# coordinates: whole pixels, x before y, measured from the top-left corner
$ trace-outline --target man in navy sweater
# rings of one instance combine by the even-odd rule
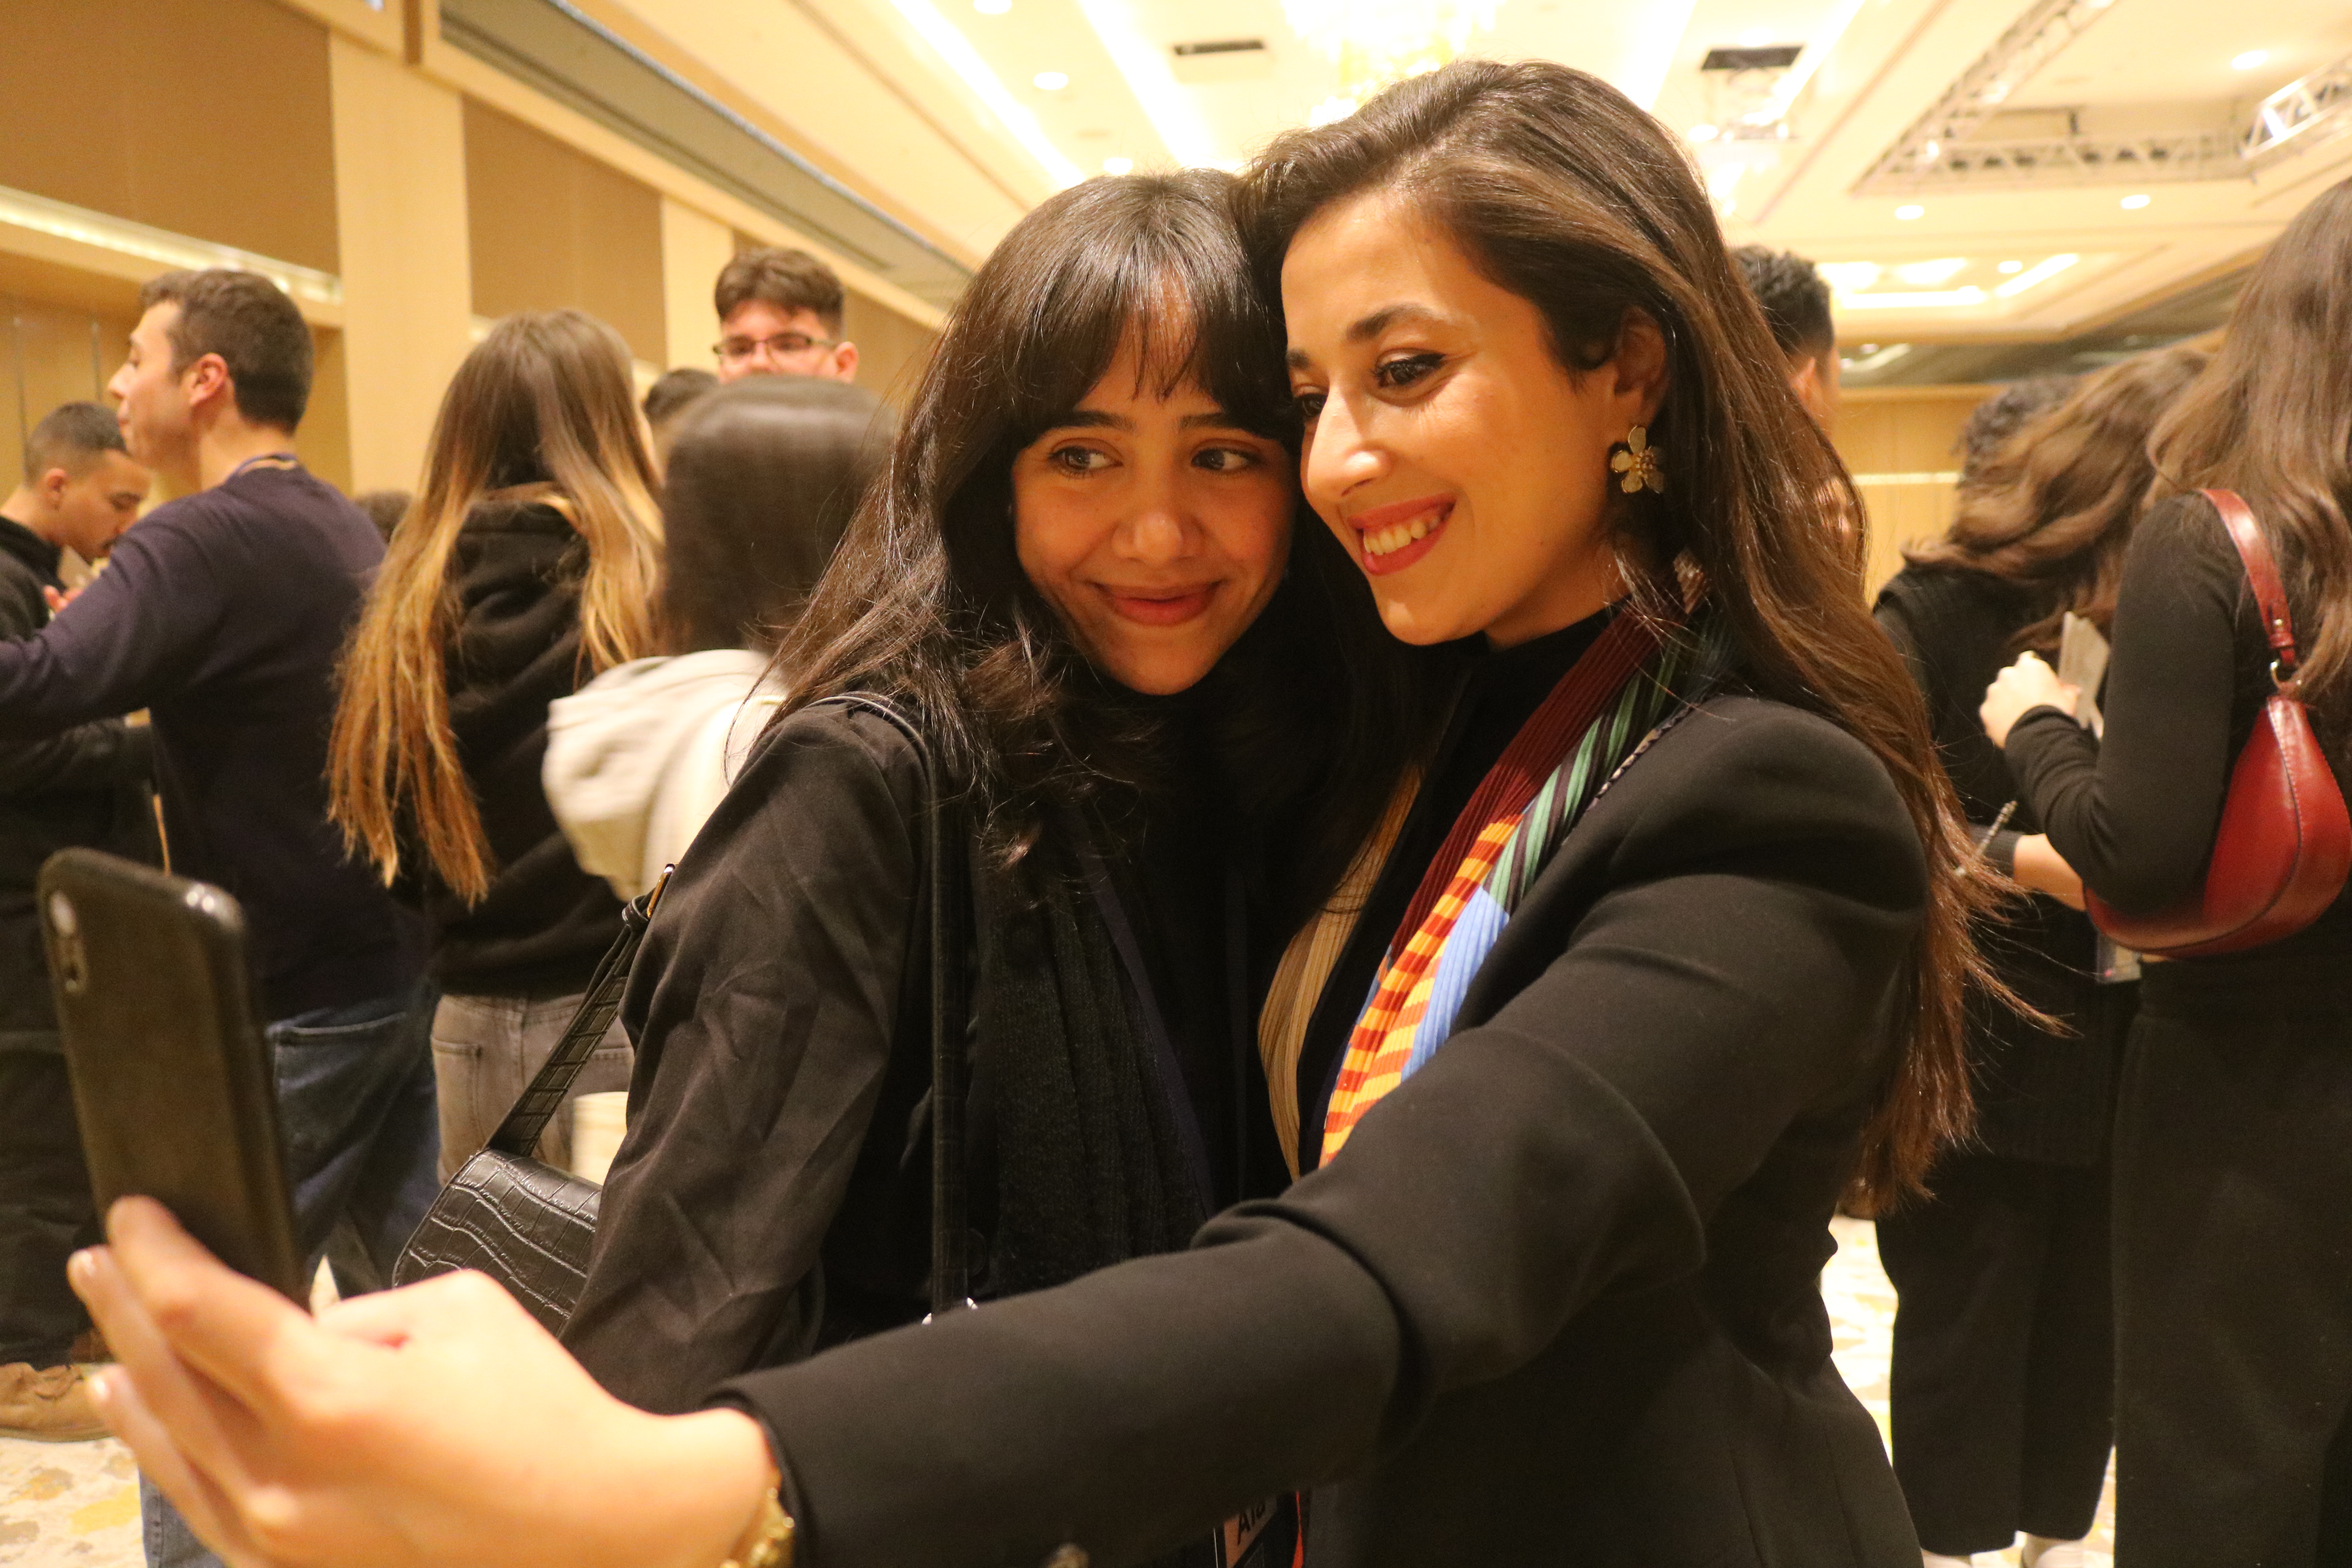
[[[272,283],[252,272],[214,269],[166,274],[147,284],[126,363],[109,385],[131,454],[180,493],[122,535],[105,571],[36,637],[0,644],[0,737],[36,738],[143,708],[150,712],[172,869],[226,888],[244,906],[261,1016],[269,1024],[299,1239],[313,1262],[343,1220],[383,1272],[434,1194],[437,1136],[429,1044],[417,997],[423,947],[413,920],[348,852],[327,816],[324,777],[336,657],[383,549],[374,526],[350,500],[304,469],[290,448],[310,390],[313,345],[296,305]],[[148,1559],[156,1567],[210,1560],[155,1493],[146,1500]]]

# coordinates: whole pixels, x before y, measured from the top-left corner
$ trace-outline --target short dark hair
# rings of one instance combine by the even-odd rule
[[[53,468],[62,468],[78,478],[105,451],[127,451],[115,413],[100,405],[83,400],[63,404],[38,422],[27,436],[23,451],[24,477],[30,483]]]
[[[1817,357],[1834,350],[1835,331],[1831,310],[1832,290],[1811,260],[1786,251],[1777,251],[1753,244],[1736,248],[1730,253],[1749,289],[1761,307],[1775,341],[1785,357]]]
[[[701,396],[719,384],[718,376],[710,370],[695,367],[681,367],[666,372],[653,382],[642,399],[642,408],[647,422],[657,429]]]
[[[2015,382],[1978,406],[1970,415],[1957,441],[1962,457],[1959,485],[1969,486],[1992,457],[2021,426],[2068,399],[2080,378],[2074,375],[2048,374]]]
[[[756,247],[739,252],[720,272],[714,291],[714,303],[722,324],[741,305],[757,300],[788,310],[808,310],[815,314],[829,332],[838,336],[843,326],[845,296],[840,278],[824,262],[803,250],[779,247]]]
[[[249,422],[292,431],[299,426],[306,409],[313,374],[313,344],[308,326],[289,296],[260,274],[232,268],[171,271],[150,280],[140,291],[141,312],[167,302],[179,306],[179,319],[168,331],[176,373],[207,353],[218,354],[227,367],[236,408]]]

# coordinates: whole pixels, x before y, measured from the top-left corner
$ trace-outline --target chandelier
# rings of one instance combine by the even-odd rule
[[[1491,28],[1500,0],[1284,0],[1285,19],[1301,39],[1338,68],[1339,94],[1318,107],[1312,117],[1317,124],[1343,117],[1378,89],[1398,79],[1438,68],[1465,51],[1475,35]]]

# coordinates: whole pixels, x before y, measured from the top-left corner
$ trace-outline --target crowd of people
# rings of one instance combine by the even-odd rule
[[[1108,1564],[1735,1563],[1947,1568],[2022,1540],[2026,1568],[2078,1568],[2113,1447],[2123,1568],[2352,1562],[2352,1309],[2336,1198],[2352,1155],[2352,907],[2230,956],[2135,956],[2092,923],[2193,900],[2274,681],[2305,699],[2336,777],[2352,759],[2352,182],[2314,198],[2256,268],[2222,341],[2005,389],[1970,420],[1955,522],[1865,603],[1863,504],[1830,442],[1838,363],[1828,288],[1801,258],[1727,244],[1672,137],[1610,87],[1562,66],[1464,62],[1396,86],[1346,120],[1279,137],[1248,171],[1091,179],[1030,212],[975,273],[898,417],[856,386],[839,280],[800,252],[747,251],[717,281],[715,371],[672,370],[636,404],[619,337],[578,310],[499,321],[451,382],[415,491],[363,511],[295,458],[311,347],[293,303],[250,273],[170,273],[149,285],[110,410],[72,404],[40,424],[0,526],[0,1411],[35,1436],[121,1435],[140,1458],[150,1564]],[[247,908],[300,1247],[346,1297],[314,1319],[215,1262],[151,1202],[93,1213],[38,960],[32,873],[68,844],[106,846],[227,888]],[[582,1295],[557,1339],[478,1274],[380,1289],[439,1184],[486,1142],[568,1026],[623,911],[667,873],[620,1013],[571,1091],[629,1094]],[[1873,1216],[1896,1291],[1891,1451],[1834,1369],[1819,1282],[1837,1211]],[[2281,656],[2208,488],[2242,494],[2284,568],[2301,663]],[[976,1310],[933,1310],[949,1184]],[[943,1029],[968,1080],[952,1135],[936,1071]],[[2090,690],[2057,674],[2095,636],[2111,650]],[[68,600],[60,551],[107,565]]]

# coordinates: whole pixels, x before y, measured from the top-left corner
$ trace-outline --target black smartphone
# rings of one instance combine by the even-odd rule
[[[223,1262],[297,1300],[305,1300],[280,1146],[271,1058],[253,1017],[242,914],[225,891],[93,850],[72,847],[49,858],[37,879],[37,896],[77,1114],[95,1195],[101,1209],[124,1194],[154,1197]]]

